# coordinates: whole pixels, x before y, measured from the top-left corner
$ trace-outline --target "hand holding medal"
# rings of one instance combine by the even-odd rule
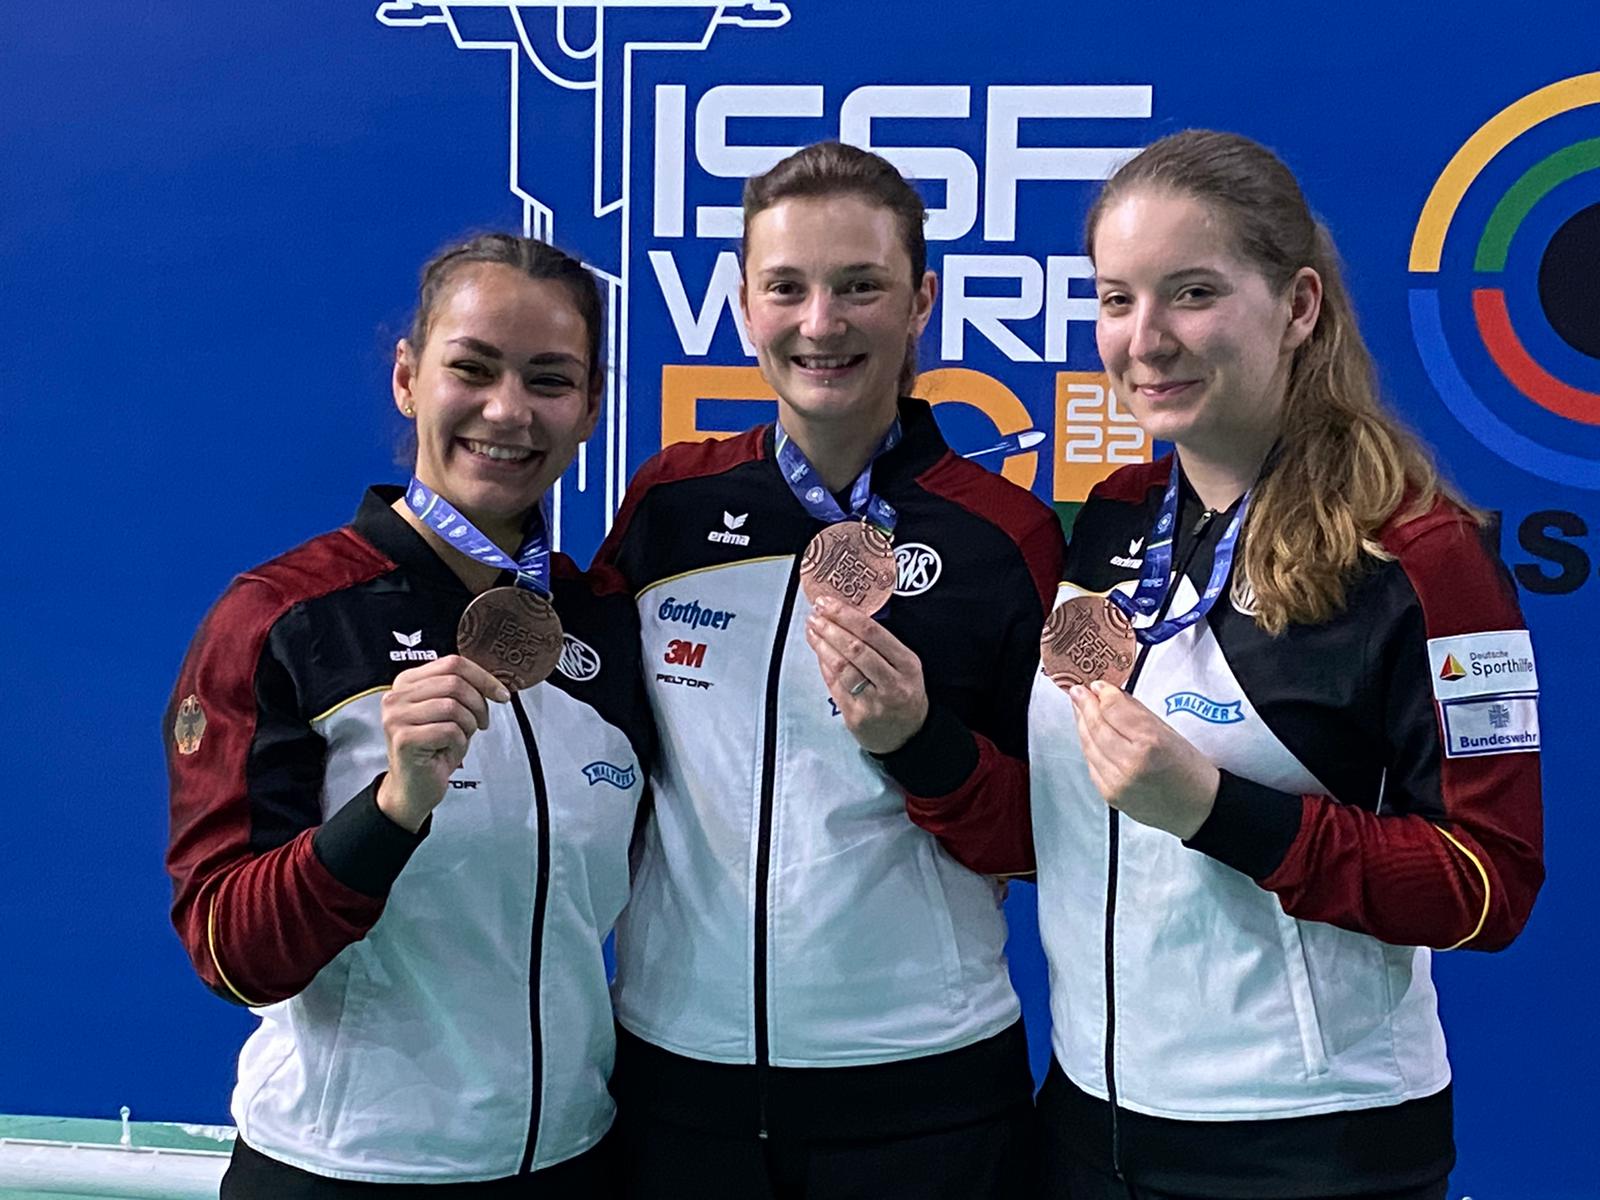
[[[381,710],[389,766],[377,796],[378,807],[394,822],[415,833],[445,795],[450,776],[462,765],[471,737],[490,726],[489,701],[507,702],[511,692],[483,667],[459,655],[450,655],[401,672],[382,699]]]
[[[1221,777],[1216,765],[1126,690],[1145,648],[1162,643],[1205,618],[1226,585],[1250,497],[1246,492],[1217,546],[1207,584],[1196,605],[1176,618],[1164,617],[1172,597],[1172,555],[1178,520],[1179,470],[1176,453],[1155,527],[1148,540],[1140,579],[1132,598],[1120,592],[1075,597],[1054,608],[1041,634],[1041,667],[1051,680],[1069,694],[1090,779],[1109,805],[1142,823],[1186,839],[1196,833],[1212,811]],[[1136,614],[1156,618],[1149,626],[1133,627]]]
[[[818,658],[825,684],[849,731],[863,748],[872,753],[888,754],[904,745],[925,724],[929,705],[920,659],[885,627],[861,609],[824,595],[807,621],[806,638]]]
[[[778,426],[775,437],[777,463],[793,494],[812,517],[829,523],[808,543],[800,563],[800,586],[814,608],[806,624],[806,640],[817,655],[825,684],[849,731],[865,750],[883,755],[899,748],[924,725],[929,708],[920,659],[878,621],[895,589],[898,576],[892,537],[898,517],[894,508],[871,490],[872,464],[901,441],[901,425],[894,420],[853,483],[850,494],[851,515],[847,515],[798,445]]]

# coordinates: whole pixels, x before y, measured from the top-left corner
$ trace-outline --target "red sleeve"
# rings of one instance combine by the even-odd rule
[[[966,728],[954,717],[942,712],[937,720],[932,712],[914,742],[926,735],[942,748],[931,753],[948,754],[953,747],[967,753],[971,764],[964,781],[953,790],[940,796],[906,795],[907,812],[913,822],[936,837],[949,854],[967,868],[983,875],[1030,875],[1036,870],[1029,803],[1029,771],[1027,758],[1004,754],[987,738]]]
[[[950,855],[970,869],[983,874],[1014,875],[1030,874],[1036,869],[1031,824],[1029,768],[1025,740],[1027,706],[1038,661],[1038,633],[1053,598],[1064,558],[1064,542],[1058,518],[1047,509],[1043,520],[1035,520],[1017,539],[1031,582],[1030,593],[1012,614],[1002,661],[997,664],[995,710],[1001,727],[1022,731],[1019,743],[1003,751],[990,737],[970,729],[945,710],[931,707],[928,721],[906,746],[884,758],[885,765],[907,791],[907,812],[914,823],[936,836]]]
[[[292,679],[269,647],[269,633],[294,601],[261,577],[245,576],[235,583],[207,617],[184,662],[164,724],[170,787],[170,832],[166,863],[175,888],[171,919],[199,975],[218,995],[255,1007],[295,995],[341,949],[364,936],[382,912],[389,884],[419,839],[386,820],[375,806],[375,783],[322,825],[320,803],[325,747],[296,707]]]
[[[1396,944],[1493,950],[1507,946],[1523,928],[1543,879],[1539,754],[1526,751],[1448,757],[1432,678],[1440,668],[1416,641],[1482,632],[1525,629],[1512,586],[1464,516],[1441,501],[1428,515],[1385,531],[1385,547],[1395,554],[1420,602],[1423,631],[1409,631],[1409,646],[1389,646],[1384,664],[1393,757],[1386,784],[1396,795],[1380,814],[1310,794],[1286,809],[1283,796],[1226,775],[1215,815],[1240,832],[1253,820],[1258,844],[1276,809],[1297,824],[1279,861],[1267,871],[1251,871],[1293,917],[1335,924]],[[1198,833],[1190,844],[1218,838],[1218,829]]]

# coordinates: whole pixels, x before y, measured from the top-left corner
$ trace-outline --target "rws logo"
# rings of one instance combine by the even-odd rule
[[[894,552],[896,564],[897,580],[894,595],[904,597],[914,597],[926,593],[937,583],[942,572],[942,559],[936,550],[924,543],[906,543],[895,547]]]

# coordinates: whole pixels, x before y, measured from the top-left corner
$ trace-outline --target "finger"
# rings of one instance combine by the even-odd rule
[[[838,654],[840,658],[855,668],[859,675],[880,688],[886,688],[902,680],[909,681],[908,673],[897,669],[873,646],[842,625],[821,614],[813,614],[808,620],[808,628],[814,630],[819,640]]]
[[[920,669],[920,658],[882,623],[869,614],[826,596],[819,599],[816,610],[822,618],[836,625],[871,648],[899,673],[907,673],[913,669]]]
[[[483,696],[501,703],[509,701],[511,693],[508,687],[481,665],[459,654],[449,656],[438,661],[452,663],[452,669],[464,679]]]
[[[808,643],[816,654],[825,684],[837,705],[843,705],[848,699],[859,698],[864,688],[859,691],[853,690],[866,680],[865,676],[833,647],[822,639],[808,622],[805,634]]]
[[[1094,686],[1075,685],[1069,692],[1076,711],[1083,714],[1096,743],[1108,757],[1122,759],[1134,751],[1134,740],[1127,731],[1111,721],[1107,712],[1117,697],[1124,694],[1113,688],[1114,696]],[[1124,713],[1124,725],[1128,719]]]
[[[391,749],[396,757],[405,761],[421,762],[438,755],[445,755],[457,767],[465,757],[469,742],[468,735],[455,722],[439,722],[433,724],[409,726],[397,731],[391,739]]]
[[[402,672],[396,678],[395,683],[397,687],[430,678],[452,676],[464,679],[475,689],[488,698],[500,702],[509,701],[510,693],[504,684],[482,666],[459,654],[452,654]]]
[[[395,712],[391,732],[397,734],[402,730],[450,724],[460,730],[464,737],[469,737],[479,731],[478,718],[469,707],[453,697],[442,697],[411,702]]]
[[[390,706],[395,708],[398,716],[411,706],[438,700],[452,700],[460,704],[472,714],[477,729],[488,729],[490,721],[488,701],[483,694],[466,679],[457,674],[441,674],[411,681],[406,686],[393,689],[390,694]]]
[[[1089,727],[1089,719],[1080,711],[1076,711],[1080,742],[1086,767],[1091,781],[1104,800],[1115,806],[1116,791],[1112,784],[1112,779],[1120,777],[1102,749]]]
[[[1126,692],[1102,680],[1094,680],[1089,687],[1099,702],[1102,719],[1110,726],[1127,735],[1147,732],[1155,725],[1165,726],[1146,705]]]

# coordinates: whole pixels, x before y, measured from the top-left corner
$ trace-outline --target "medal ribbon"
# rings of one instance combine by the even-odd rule
[[[859,516],[891,537],[899,516],[893,506],[871,492],[871,472],[876,460],[896,446],[902,438],[901,423],[897,417],[891,425],[852,485],[850,493],[851,513],[846,514],[805,455],[779,424],[776,429],[775,443],[778,466],[792,492],[810,515],[823,522],[834,523],[846,520],[850,516]]]
[[[1158,610],[1171,582],[1173,546],[1177,533],[1180,471],[1175,451],[1170,476],[1157,520],[1147,543],[1140,578],[1132,598],[1113,588],[1106,598],[1131,619],[1152,614]],[[1249,505],[1251,492],[1247,490],[1217,546],[1210,575],[1205,589],[1195,607],[1180,615],[1149,626],[1135,628],[1134,633],[1140,644],[1151,645],[1164,642],[1205,617],[1224,588],[1232,566],[1236,545]]]
[[[525,537],[515,556],[509,556],[482,533],[448,501],[413,476],[407,488],[406,503],[413,513],[453,548],[475,560],[516,574],[515,585],[546,596],[550,594],[550,545],[547,497],[542,497],[530,517]]]

